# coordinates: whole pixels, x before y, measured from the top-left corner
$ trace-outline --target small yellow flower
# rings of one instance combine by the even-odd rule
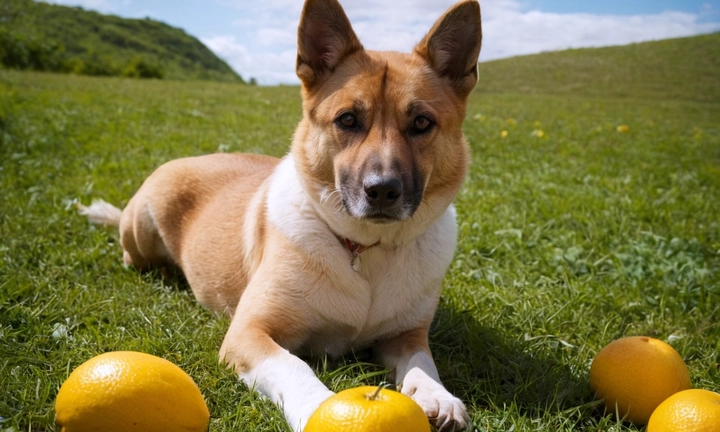
[[[694,127],[693,130],[693,135],[695,140],[697,140],[701,139],[703,134],[702,130],[698,127]]]
[[[617,126],[616,131],[620,133],[626,133],[630,132],[630,127],[624,124],[622,125]]]
[[[537,137],[537,138],[541,138],[545,137],[545,134],[543,130],[539,129],[534,129],[531,135]]]
[[[507,137],[509,134],[510,133],[506,130],[502,130],[500,135],[502,139],[508,138]]]
[[[509,126],[515,126],[517,125],[517,121],[513,118],[508,118],[506,121]]]
[[[540,121],[536,120],[535,122],[534,120],[533,126],[534,128],[539,129],[542,125]]]

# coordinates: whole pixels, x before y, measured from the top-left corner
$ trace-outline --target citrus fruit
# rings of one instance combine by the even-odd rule
[[[129,351],[118,351],[102,354],[92,358],[76,368],[62,385],[57,396],[55,406],[55,421],[61,428],[61,432],[89,432],[93,431],[114,432],[140,431],[147,432],[206,432],[208,427],[209,412],[202,395],[191,377],[170,361],[148,354]]]
[[[590,387],[597,399],[604,398],[606,410],[618,414],[620,418],[638,424],[646,424],[655,408],[668,397],[679,391],[690,388],[690,378],[686,365],[678,353],[668,343],[649,337],[636,336],[623,338],[613,341],[598,352],[593,361],[590,370]]]
[[[720,431],[720,394],[711,391],[700,389],[691,389],[679,392],[671,396],[660,404],[653,413],[647,426],[647,432],[715,432]]]
[[[323,402],[309,419],[303,432],[430,432],[429,422],[424,412],[417,403],[407,396],[395,391],[386,389],[382,387],[362,386],[342,391]]]

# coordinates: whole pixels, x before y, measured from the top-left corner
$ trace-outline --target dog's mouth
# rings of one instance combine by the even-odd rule
[[[383,212],[379,213],[375,213],[361,216],[352,215],[358,218],[377,224],[388,224],[399,221],[407,219],[409,217],[404,217],[400,215]]]
[[[378,224],[388,224],[408,219],[409,219],[415,211],[404,211],[401,209],[386,209],[374,210],[369,206],[356,204],[343,199],[343,205],[346,212],[355,218]]]

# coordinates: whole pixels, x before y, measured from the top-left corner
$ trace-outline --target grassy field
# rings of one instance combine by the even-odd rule
[[[430,340],[446,386],[468,403],[476,431],[638,431],[637,427],[601,415],[588,388],[588,369],[594,354],[611,340],[628,335],[650,335],[670,342],[687,361],[693,385],[720,392],[720,94],[717,86],[677,86],[644,80],[643,62],[622,62],[617,50],[598,50],[595,56],[569,51],[579,71],[593,68],[577,58],[614,62],[633,71],[623,93],[604,92],[591,84],[569,87],[585,78],[563,67],[562,54],[555,54],[557,72],[538,75],[538,63],[550,64],[544,56],[481,65],[481,77],[493,77],[491,89],[482,83],[470,102],[465,130],[473,151],[472,168],[457,201],[461,242],[448,276]],[[194,377],[209,404],[213,431],[287,431],[278,409],[252,393],[217,362],[217,352],[228,322],[196,305],[188,288],[155,275],[123,269],[116,231],[92,226],[76,214],[73,203],[100,197],[122,206],[158,164],[177,157],[225,151],[250,151],[283,156],[300,115],[299,89],[291,87],[268,88],[205,82],[145,81],[0,71],[0,390],[0,431],[54,431],[53,404],[58,387],[75,367],[94,355],[111,350],[139,350],[162,356],[180,365]],[[320,376],[333,390],[382,381],[385,373],[360,353],[336,361],[312,360]],[[683,82],[682,68],[675,68],[668,79]],[[522,68],[535,90],[529,91],[516,68]],[[502,86],[503,70],[516,70]],[[554,86],[558,73],[569,86]],[[713,62],[698,54],[697,64]]]

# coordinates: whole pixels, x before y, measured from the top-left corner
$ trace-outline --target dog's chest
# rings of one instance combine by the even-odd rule
[[[363,253],[359,260],[360,267],[357,272],[350,267],[350,255],[339,258],[337,265],[348,266],[337,273],[347,277],[333,280],[329,289],[322,298],[315,299],[314,308],[320,318],[307,342],[311,351],[318,354],[325,352],[336,357],[354,348],[363,348],[380,339],[391,337],[405,331],[420,327],[432,319],[437,303],[444,266],[428,260],[428,256],[415,247],[411,250],[388,250],[380,248]]]

